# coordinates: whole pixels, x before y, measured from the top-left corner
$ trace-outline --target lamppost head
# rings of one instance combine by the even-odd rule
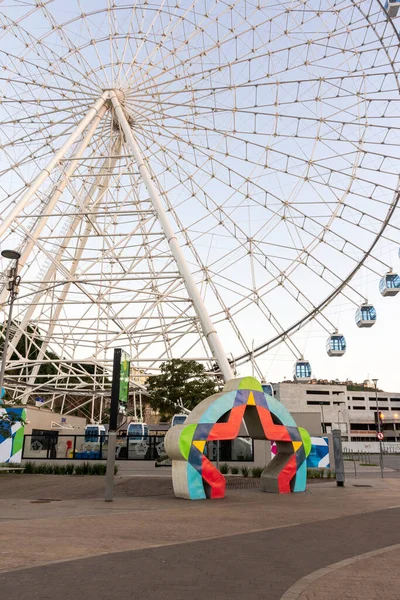
[[[377,387],[378,379],[374,378],[376,379],[372,379],[373,384],[374,382],[375,387]]]
[[[7,249],[6,249],[1,252],[1,255],[5,258],[13,260],[20,260],[18,259],[22,256],[21,255],[18,251]]]

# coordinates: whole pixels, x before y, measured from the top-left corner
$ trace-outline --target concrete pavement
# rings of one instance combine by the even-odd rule
[[[135,496],[138,486],[144,486],[144,478],[122,477],[118,479],[116,501],[110,505],[102,501],[102,478],[49,476],[2,475],[0,479],[0,588],[8,600],[31,598],[66,600],[72,597],[96,600],[137,597],[167,600],[218,598],[280,599],[284,593],[305,576],[335,563],[378,549],[400,543],[400,534],[396,525],[400,515],[400,481],[396,479],[363,479],[359,488],[360,480],[348,481],[346,488],[337,488],[334,482],[311,484],[306,493],[283,496],[262,493],[258,490],[229,490],[224,501],[190,502],[176,499],[170,495]],[[352,594],[335,597],[357,600],[365,597]],[[152,485],[165,486],[168,479],[158,478]],[[348,588],[348,575],[343,571],[344,590]],[[313,595],[312,599],[325,600],[325,596]]]
[[[330,600],[358,598],[365,600],[399,600],[399,591],[398,574],[400,566],[400,544],[399,544],[369,552],[332,564],[327,567],[315,571],[299,580],[284,593],[281,600]]]

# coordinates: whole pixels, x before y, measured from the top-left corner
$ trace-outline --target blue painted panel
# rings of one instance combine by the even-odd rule
[[[232,409],[234,404],[237,392],[233,391],[231,392],[227,392],[217,400],[209,407],[207,409],[199,419],[199,423],[210,423],[214,424],[227,412]]]

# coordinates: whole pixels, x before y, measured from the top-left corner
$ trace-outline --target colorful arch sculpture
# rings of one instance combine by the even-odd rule
[[[165,449],[172,461],[172,475],[175,496],[188,499],[224,498],[226,483],[225,478],[204,454],[207,441],[230,440],[237,437],[243,420],[251,438],[277,442],[277,454],[264,469],[261,478],[261,486],[264,491],[278,493],[285,493],[305,491],[307,470],[306,459],[311,449],[311,440],[307,431],[298,427],[290,413],[279,401],[264,393],[260,383],[251,376],[228,381],[222,392],[209,397],[198,404],[188,417],[185,424],[172,427],[168,432],[165,439]]]

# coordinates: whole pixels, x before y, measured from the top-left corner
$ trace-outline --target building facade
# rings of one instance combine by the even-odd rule
[[[367,384],[363,389],[351,390],[351,388],[356,386],[344,383],[340,384],[282,382],[277,384],[273,384],[274,394],[293,414],[300,412],[314,412],[320,415],[322,432],[330,433],[334,429],[340,429],[342,433],[342,440],[356,442],[371,442],[376,441],[376,408],[375,389]],[[382,428],[386,442],[400,442],[400,393],[391,393],[378,390],[378,409],[381,414]]]

